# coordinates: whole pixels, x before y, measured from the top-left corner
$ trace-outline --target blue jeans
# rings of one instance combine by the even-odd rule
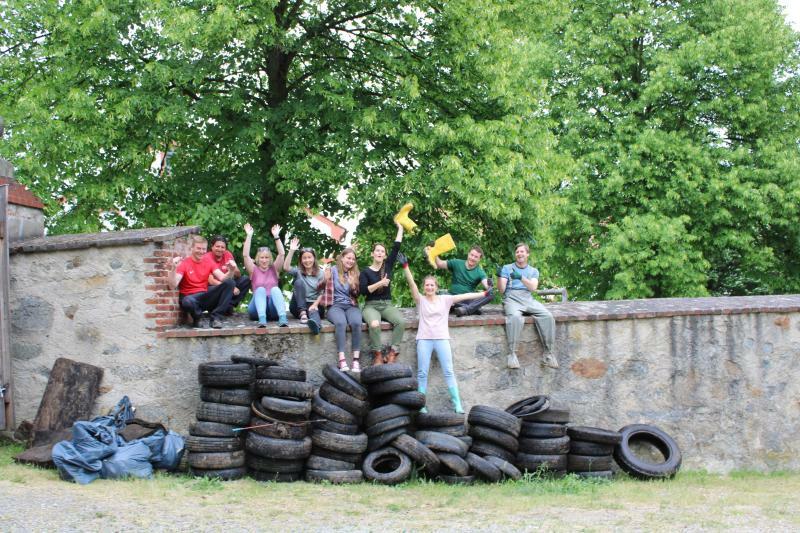
[[[259,287],[253,292],[253,296],[248,306],[248,315],[251,320],[257,320],[266,324],[267,319],[276,320],[286,315],[285,304],[281,291],[278,287],[274,287],[270,290],[269,297],[264,287]]]
[[[453,361],[450,343],[448,339],[419,339],[417,343],[418,387],[422,391],[427,391],[428,372],[429,370],[432,352],[435,350],[439,363],[442,368],[445,382],[448,388],[457,387],[453,366]]]

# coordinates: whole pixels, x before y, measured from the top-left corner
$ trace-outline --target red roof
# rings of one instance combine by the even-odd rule
[[[23,185],[11,178],[4,177],[0,177],[0,185],[9,185],[8,190],[8,202],[12,204],[39,209],[44,209],[44,204]]]

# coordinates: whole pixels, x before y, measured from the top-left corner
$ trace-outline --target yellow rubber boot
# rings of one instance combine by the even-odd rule
[[[448,233],[436,239],[434,246],[428,249],[428,259],[430,264],[436,269],[435,257],[455,249],[456,246],[450,234]]]
[[[410,234],[418,225],[409,218],[408,214],[413,208],[413,203],[406,203],[394,217],[394,222],[399,224],[403,226],[404,230]]]

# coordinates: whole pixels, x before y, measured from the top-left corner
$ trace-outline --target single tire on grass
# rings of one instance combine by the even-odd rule
[[[661,479],[673,477],[679,469],[682,461],[682,454],[675,440],[658,427],[645,424],[634,424],[623,427],[620,431],[622,435],[622,442],[614,449],[614,458],[621,469],[630,475],[642,479]],[[664,461],[657,463],[652,463],[641,459],[634,454],[631,448],[631,443],[640,442],[648,443],[658,449],[664,457]]]
[[[244,467],[235,467],[237,468],[221,469],[208,469],[190,468],[190,474],[195,477],[202,477],[222,480],[223,481],[227,481],[240,479],[246,476],[248,470]]]
[[[363,481],[363,475],[361,470],[337,471],[306,470],[305,477],[306,481],[311,482],[328,482],[334,484],[346,484],[359,483]]]
[[[378,483],[386,485],[395,485],[404,482],[410,478],[412,466],[411,461],[408,456],[394,448],[389,447],[375,451],[366,456],[362,465],[362,470],[365,478]]]

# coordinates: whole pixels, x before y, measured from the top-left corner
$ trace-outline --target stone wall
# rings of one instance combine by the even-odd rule
[[[541,346],[530,323],[524,328],[520,370],[506,369],[503,318],[493,309],[482,316],[451,320],[455,365],[465,405],[486,404],[503,407],[527,395],[547,394],[571,407],[575,423],[615,428],[634,422],[652,422],[674,435],[683,450],[685,467],[723,472],[735,469],[800,469],[800,364],[800,296],[774,297],[642,300],[623,302],[573,302],[549,305],[556,317],[558,370],[540,368]],[[34,417],[54,359],[64,356],[103,367],[106,371],[96,411],[103,412],[124,395],[129,395],[143,418],[160,419],[176,430],[185,430],[193,418],[199,394],[195,371],[199,363],[227,359],[236,353],[274,357],[287,365],[308,368],[310,379],[319,384],[321,364],[336,359],[331,326],[315,339],[296,321],[288,328],[255,329],[250,321],[230,320],[222,330],[169,329],[179,316],[173,308],[176,298],[172,291],[162,292],[160,258],[183,246],[184,235],[175,235],[158,240],[79,249],[46,249],[23,243],[12,257],[12,346],[17,422]],[[435,408],[448,408],[439,364],[432,364],[428,402]],[[415,321],[410,310],[402,359],[414,362]]]

